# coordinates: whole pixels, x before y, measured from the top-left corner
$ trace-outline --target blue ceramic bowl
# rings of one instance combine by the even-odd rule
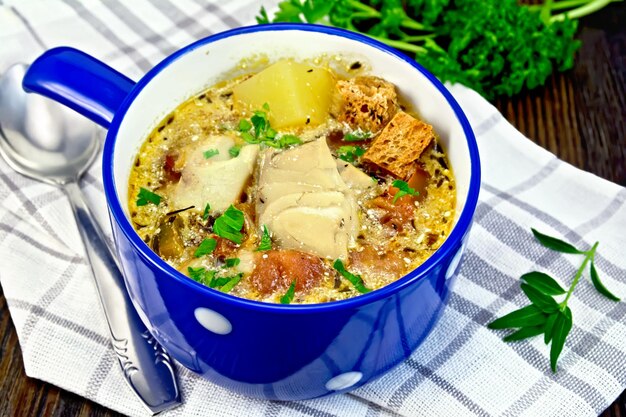
[[[25,87],[63,102],[108,129],[103,158],[103,177],[114,237],[130,295],[142,319],[155,337],[178,362],[218,384],[245,395],[269,399],[292,400],[320,397],[353,389],[381,375],[408,357],[424,340],[437,322],[445,306],[465,245],[477,202],[480,182],[480,167],[476,141],[465,116],[451,95],[439,81],[411,59],[370,38],[346,31],[323,26],[292,24],[275,24],[235,29],[206,38],[181,49],[161,62],[136,83],[89,56],[70,48],[59,48],[48,51],[32,65],[24,81]],[[127,180],[134,157],[143,140],[163,117],[186,99],[227,76],[244,59],[260,52],[272,60],[282,57],[310,58],[322,55],[365,62],[373,73],[391,81],[424,119],[434,125],[448,154],[457,179],[457,211],[453,230],[443,245],[420,267],[386,287],[348,300],[314,305],[281,305],[250,301],[219,292],[194,282],[161,260],[136,234],[129,220],[127,207]]]

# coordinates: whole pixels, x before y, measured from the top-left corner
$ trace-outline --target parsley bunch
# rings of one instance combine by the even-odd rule
[[[241,119],[238,125],[238,129],[243,140],[251,144],[263,144],[270,147],[277,148],[285,148],[292,145],[301,144],[302,142],[297,136],[289,134],[278,135],[277,131],[273,129],[270,125],[268,114],[270,110],[269,105],[265,103],[262,109],[254,111],[252,116],[249,121],[245,119]]]
[[[278,11],[271,20],[263,7],[257,19],[258,23],[281,22],[302,22],[328,24],[368,35],[410,55],[442,80],[467,85],[489,99],[501,95],[514,95],[524,87],[531,89],[543,84],[554,70],[564,71],[572,67],[574,54],[581,43],[574,39],[577,26],[576,19],[596,11],[615,0],[547,0],[541,5],[521,5],[514,0],[285,0],[280,3]]]

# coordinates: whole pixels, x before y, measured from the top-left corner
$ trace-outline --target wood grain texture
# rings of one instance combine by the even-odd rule
[[[513,98],[499,98],[494,103],[510,122],[532,140],[571,164],[626,187],[626,24],[626,3],[612,5],[596,14],[580,21],[580,37],[583,43],[576,60],[575,68],[567,72],[553,75],[544,87],[531,91],[526,91]],[[45,416],[84,416],[113,417],[119,414],[46,383],[26,377],[16,333],[10,318],[3,291],[0,286],[0,416],[22,417]],[[626,417],[626,391],[600,416],[605,417]]]

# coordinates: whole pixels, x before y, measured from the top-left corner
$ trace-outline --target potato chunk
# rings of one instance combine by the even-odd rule
[[[325,69],[288,60],[281,60],[234,87],[233,91],[235,102],[240,109],[249,111],[260,110],[264,103],[268,103],[270,108],[269,118],[271,126],[277,129],[307,124],[315,125],[324,121],[328,114],[335,82],[331,73]]]

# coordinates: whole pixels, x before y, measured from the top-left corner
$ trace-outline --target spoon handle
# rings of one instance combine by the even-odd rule
[[[74,215],[91,265],[97,288],[111,334],[111,342],[124,373],[125,378],[138,396],[153,413],[157,413],[180,404],[180,395],[177,384],[173,362],[168,354],[156,341],[141,321],[130,300],[119,265],[98,224],[94,219],[82,196],[82,192],[76,182],[70,182],[63,185],[72,206]]]

